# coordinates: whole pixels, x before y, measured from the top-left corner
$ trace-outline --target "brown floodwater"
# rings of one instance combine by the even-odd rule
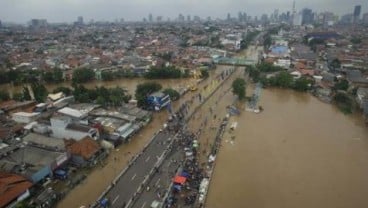
[[[232,121],[238,121],[238,126],[234,133],[227,132],[224,137],[211,183],[206,204],[208,208],[238,207],[267,208],[368,208],[368,129],[364,124],[360,115],[344,115],[332,105],[323,103],[310,95],[294,92],[289,90],[271,89],[262,90],[260,104],[265,110],[260,115],[243,111],[239,117],[232,117]],[[234,144],[230,143],[232,135],[235,136]]]
[[[178,88],[184,87],[188,85],[188,81],[191,81],[191,79],[154,79],[150,80],[142,78],[122,78],[117,80],[109,81],[102,81],[94,80],[86,83],[82,83],[85,87],[91,89],[97,87],[103,87],[110,88],[118,86],[123,88],[127,90],[130,94],[134,95],[135,91],[137,85],[146,82],[153,81],[157,82],[161,84],[163,88],[171,87],[175,89],[180,89]],[[16,92],[20,92],[23,88],[22,86],[13,86],[9,84],[0,85],[0,90],[7,90],[11,94]],[[64,82],[56,84],[45,84],[45,86],[50,93],[56,88],[60,86],[67,87],[71,87],[71,82]]]

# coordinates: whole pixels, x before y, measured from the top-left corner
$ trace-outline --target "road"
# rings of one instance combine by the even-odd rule
[[[175,161],[180,161],[183,157],[183,151],[179,150],[180,151],[173,151],[163,163],[159,169],[159,173],[154,175],[147,186],[151,189],[148,191],[144,190],[132,207],[135,208],[141,208],[150,207],[151,203],[155,200],[161,201],[171,183],[172,178],[176,172],[179,165],[179,163]]]
[[[141,154],[137,158],[115,184],[111,184],[112,188],[107,193],[104,197],[109,199],[110,207],[150,207],[153,200],[158,199],[158,191],[161,191],[161,198],[164,194],[164,190],[166,190],[171,183],[171,178],[173,177],[178,166],[178,162],[172,162],[175,161],[181,161],[184,152],[175,150],[168,154],[168,159],[162,156],[166,149],[169,149],[175,136],[162,132],[155,136],[153,140]],[[209,96],[210,92],[216,89],[216,88],[220,83],[213,80],[208,85],[206,95],[206,89],[202,92],[204,97]],[[195,110],[195,106],[201,103],[198,99],[193,99],[195,96],[192,97],[193,103],[189,107],[188,115]],[[147,185],[152,188],[148,193],[146,190]],[[162,164],[160,167],[158,164],[159,159]],[[150,173],[154,173],[153,175],[149,178]],[[135,200],[131,200],[133,196]],[[161,187],[158,190],[157,187]]]
[[[152,142],[131,165],[121,178],[118,180],[111,190],[107,193],[106,198],[108,198],[110,202],[111,207],[124,207],[124,204],[127,204],[131,198],[137,191],[149,173],[154,167],[170,143],[170,139],[168,138],[173,138],[173,136],[167,133],[161,132],[155,136]]]

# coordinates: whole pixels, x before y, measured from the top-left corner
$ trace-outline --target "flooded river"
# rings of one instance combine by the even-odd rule
[[[263,113],[257,114],[242,112],[241,116],[232,118],[239,123],[234,133],[225,133],[209,192],[206,207],[215,208],[231,207],[238,208],[312,208],[345,208],[349,207],[360,208],[368,207],[368,139],[368,131],[359,115],[344,115],[332,105],[323,103],[308,94],[297,93],[289,90],[268,89],[262,91],[260,103],[265,109]],[[234,143],[228,142],[232,136],[235,136]]]
[[[110,88],[118,86],[123,88],[127,90],[131,95],[134,95],[135,91],[137,85],[145,82],[154,81],[160,83],[164,89],[169,87],[177,89],[187,86],[190,79],[156,79],[150,80],[142,78],[124,78],[111,81],[102,81],[94,80],[87,83],[82,83],[85,87],[90,89],[92,88],[105,86],[104,87]],[[19,92],[24,88],[21,86],[13,86],[9,84],[0,85],[0,90],[8,90],[9,94]],[[67,87],[71,87],[71,82],[64,82],[56,84],[45,84],[45,86],[50,93],[56,88],[60,86]]]

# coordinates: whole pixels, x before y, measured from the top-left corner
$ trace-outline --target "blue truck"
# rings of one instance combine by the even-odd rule
[[[147,98],[147,100],[146,100],[149,106],[149,110],[152,110],[159,111],[163,108],[169,105],[171,102],[169,95],[165,94],[162,92],[157,92],[150,94]]]

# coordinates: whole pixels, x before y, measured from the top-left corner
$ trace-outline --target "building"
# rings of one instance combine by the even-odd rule
[[[158,111],[170,104],[171,101],[169,95],[167,95],[161,92],[156,92],[154,93],[153,93],[147,97],[147,101],[149,105],[151,110],[155,110]]]
[[[13,113],[12,116],[12,120],[13,120],[18,123],[29,123],[36,120],[39,117],[40,113],[35,112],[31,113],[25,112],[16,112],[18,113]]]
[[[364,13],[363,16],[363,22],[364,24],[368,24],[368,13]]]
[[[56,138],[63,139],[74,139],[78,141],[87,136],[97,139],[99,138],[99,133],[96,128],[95,128],[85,125],[72,122],[72,118],[67,116],[55,116],[50,119],[51,124],[52,136]]]
[[[18,174],[23,176],[34,183],[37,183],[46,177],[53,176],[53,171],[63,165],[69,159],[69,155],[65,152],[57,152],[39,148],[31,146],[27,146],[23,147],[19,147],[2,154],[0,159],[0,170],[5,172]]]
[[[340,20],[341,23],[346,24],[351,24],[353,21],[353,14],[346,14],[342,16]]]
[[[354,23],[358,21],[359,21],[360,17],[361,9],[361,5],[356,5],[354,8],[353,19]]]
[[[79,25],[83,25],[84,23],[82,15],[81,17],[80,15],[77,19],[77,24]]]
[[[65,152],[65,146],[63,140],[46,136],[44,135],[33,133],[31,132],[24,137],[22,138],[25,143],[26,141],[27,145],[28,145],[44,149],[60,152]]]
[[[30,22],[30,26],[33,28],[37,28],[35,29],[45,27],[47,26],[47,20],[45,19],[32,19]]]
[[[6,173],[0,173],[0,207],[6,207],[16,203],[19,201],[21,201],[29,196],[29,189],[33,184],[25,178],[22,176],[16,174]]]
[[[103,150],[99,144],[98,143],[98,142],[89,137],[86,137],[78,141],[72,139],[70,140],[65,140],[65,144],[68,151],[71,155],[71,162],[76,165],[82,167],[93,165],[103,156],[105,156],[105,154],[103,154]]]
[[[302,25],[311,24],[313,23],[314,19],[314,15],[311,9],[305,8],[302,11]]]
[[[150,12],[148,19],[149,22],[153,22],[153,16]]]

